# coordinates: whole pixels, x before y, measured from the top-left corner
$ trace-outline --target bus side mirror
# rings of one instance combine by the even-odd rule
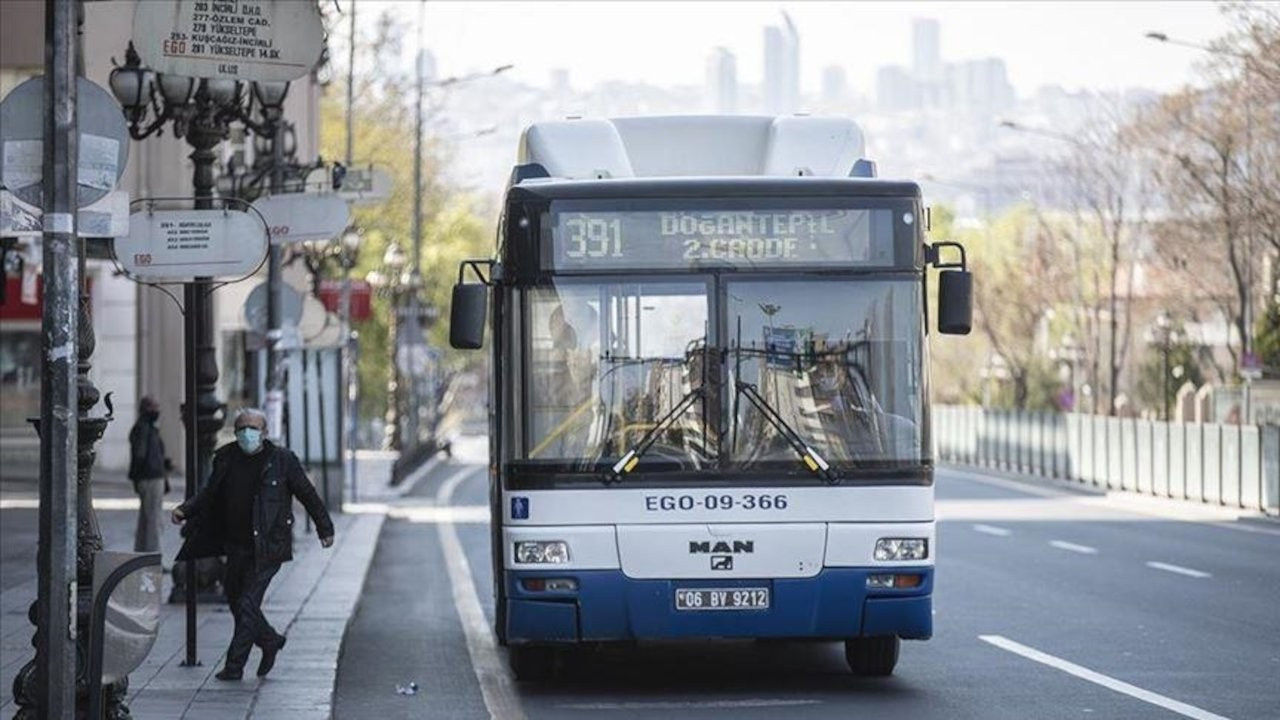
[[[487,295],[488,287],[482,283],[460,283],[453,286],[450,313],[450,345],[456,349],[477,349],[482,348],[487,306]]]
[[[972,325],[972,274],[966,270],[950,270],[939,273],[938,314],[938,331],[943,334],[966,335],[970,333]]]

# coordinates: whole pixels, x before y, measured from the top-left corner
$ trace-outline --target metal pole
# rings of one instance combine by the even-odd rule
[[[1170,420],[1169,376],[1170,375],[1169,364],[1170,346],[1169,339],[1165,337],[1165,341],[1162,348],[1163,352],[1163,389],[1164,403],[1163,401],[1164,411],[1163,415],[1166,422]]]
[[[344,271],[340,303],[340,313],[342,321],[342,369],[345,374],[345,391],[343,395],[343,415],[347,429],[345,440],[339,445],[345,449],[344,460],[351,501],[357,502],[356,477],[356,436],[358,429],[358,407],[356,403],[357,369],[355,363],[355,342],[351,330],[351,274],[354,258],[347,255],[350,250],[344,247]],[[348,55],[347,97],[346,116],[346,145],[345,162],[348,169],[353,165],[354,136],[353,130],[354,80],[354,71],[356,36],[356,2],[352,0],[350,4],[350,29]]]
[[[268,433],[272,440],[279,442],[281,438],[283,403],[284,370],[280,358],[280,346],[282,339],[282,309],[281,246],[272,239],[269,244],[267,290],[267,409],[269,421]],[[273,196],[283,192],[284,156],[283,152],[285,125],[283,121],[276,121],[272,143],[272,158],[270,192]]]
[[[349,169],[353,163],[353,115],[354,93],[354,70],[356,35],[356,5],[355,0],[351,0],[349,7],[349,36],[346,111],[346,133],[345,164]]]
[[[320,429],[321,482],[323,495],[326,505],[331,505],[329,478],[329,464],[325,405],[324,380],[322,351],[317,351],[313,355],[316,378],[318,416]]]
[[[198,460],[199,450],[197,421],[195,409],[198,404],[196,355],[195,350],[198,333],[197,299],[198,285],[188,282],[184,287],[184,345],[186,352],[184,380],[185,466],[184,500],[190,501],[196,493],[199,474]],[[197,656],[196,579],[196,560],[187,559],[184,570],[186,648],[183,666],[197,666],[201,664]]]
[[[212,455],[223,420],[224,405],[216,396],[218,373],[213,334],[213,307],[210,296],[211,277],[197,277],[184,288],[184,340],[188,357],[185,413],[187,422],[187,493],[194,494],[206,481],[211,469]],[[216,156],[213,150],[222,139],[222,131],[213,117],[215,110],[207,104],[211,102],[203,88],[197,93],[198,114],[187,134],[188,143],[194,148],[189,158],[193,161],[193,190],[195,209],[214,209],[214,184],[213,169]],[[196,655],[196,625],[197,565],[204,564],[212,575],[220,577],[220,563],[217,559],[198,562],[186,562],[185,591],[187,634],[186,665],[200,665]]]
[[[414,172],[413,216],[412,221],[413,249],[411,269],[416,277],[420,273],[420,264],[422,237],[422,162],[423,106],[425,79],[424,74],[424,53],[422,37],[424,21],[425,0],[419,4],[419,48],[417,57],[416,78]]]
[[[75,715],[77,591],[76,504],[71,501],[77,478],[78,428],[76,420],[78,400],[77,379],[80,280],[76,244],[78,128],[74,46],[76,31],[74,1],[52,0],[46,4],[45,82],[45,114],[43,157],[44,205],[44,292],[42,321],[44,370],[41,387],[39,521],[39,568],[36,641],[38,698],[37,705],[42,717],[59,718]]]
[[[1253,350],[1252,335],[1254,331],[1253,292],[1254,238],[1255,232],[1254,191],[1253,124],[1252,75],[1250,58],[1244,57],[1246,131],[1246,224],[1246,255],[1248,259],[1246,263],[1246,297],[1243,313],[1245,331],[1242,342],[1245,355],[1251,355]]]

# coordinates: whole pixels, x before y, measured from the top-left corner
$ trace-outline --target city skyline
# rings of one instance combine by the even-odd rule
[[[938,62],[991,57],[1004,59],[1010,69],[1009,80],[1018,96],[1028,96],[1044,85],[1058,85],[1068,90],[1120,90],[1134,87],[1166,92],[1194,79],[1195,64],[1203,59],[1195,51],[1158,46],[1142,37],[1145,32],[1157,30],[1194,42],[1206,42],[1226,32],[1229,23],[1213,3],[857,3],[746,3],[725,14],[723,3],[522,3],[517,14],[504,2],[473,5],[437,1],[427,5],[425,39],[439,60],[441,75],[457,75],[502,64],[515,64],[510,77],[530,85],[545,86],[553,69],[567,69],[575,91],[612,81],[670,86],[702,86],[707,56],[718,46],[735,55],[741,85],[762,85],[766,63],[760,40],[761,28],[782,25],[782,12],[790,16],[804,41],[798,56],[800,94],[820,93],[823,67],[837,66],[845,70],[852,91],[872,96],[878,69],[890,65],[913,66],[913,20],[930,17],[941,27]],[[407,23],[416,23],[416,3],[361,0],[359,22],[368,29],[385,9]],[[344,31],[329,38],[336,47],[346,44]]]

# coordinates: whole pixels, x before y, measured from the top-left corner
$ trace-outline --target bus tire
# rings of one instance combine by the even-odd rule
[[[850,669],[855,675],[873,677],[886,677],[892,675],[899,656],[900,640],[895,636],[878,636],[874,637],[851,638],[845,641],[845,656]]]
[[[547,646],[520,644],[522,645],[508,645],[507,649],[509,666],[515,678],[519,681],[532,681],[536,682],[549,680],[554,674],[556,659],[555,648]]]

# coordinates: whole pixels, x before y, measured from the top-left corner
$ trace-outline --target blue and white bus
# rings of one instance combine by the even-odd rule
[[[761,638],[843,640],[851,670],[868,676],[893,673],[901,640],[930,638],[936,545],[929,426],[927,266],[940,267],[937,329],[945,333],[969,332],[971,283],[960,247],[949,264],[938,257],[944,243],[926,244],[921,193],[916,183],[875,179],[858,126],[846,119],[807,117],[665,117],[544,122],[527,127],[505,200],[494,259],[464,263],[453,296],[451,342],[457,348],[479,348],[488,328],[492,372],[490,411],[492,537],[496,630],[518,679],[547,677],[561,648],[584,643],[689,638]]]

